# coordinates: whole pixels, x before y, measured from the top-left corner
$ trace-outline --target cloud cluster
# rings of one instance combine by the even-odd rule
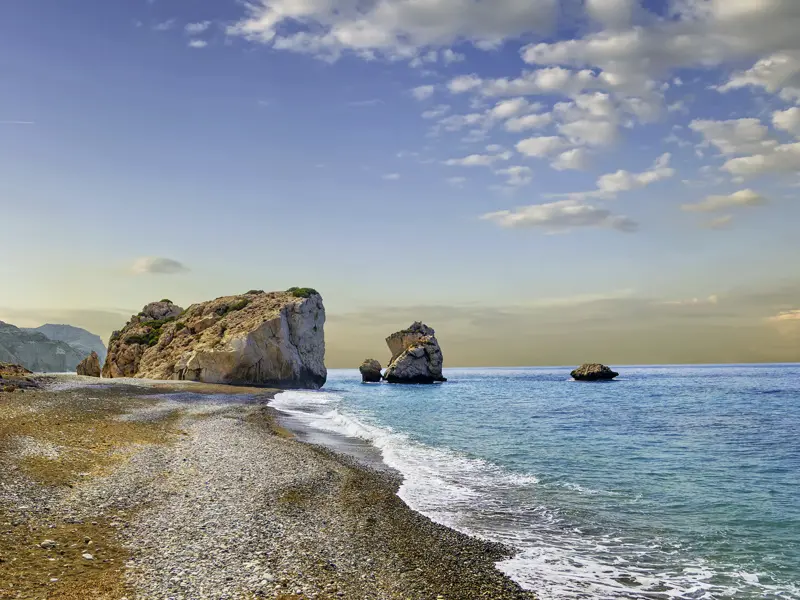
[[[575,228],[592,227],[608,228],[626,232],[634,232],[639,225],[628,217],[614,215],[608,209],[568,199],[549,203],[519,207],[513,210],[505,210],[484,214],[481,218],[507,228],[542,228],[551,233],[565,232]]]
[[[228,29],[229,34],[272,46],[277,49],[311,54],[317,57],[332,60],[347,52],[369,59],[381,56],[391,59],[409,59],[417,66],[431,61],[430,49],[448,48],[461,40],[486,49],[495,47],[505,40],[535,31],[544,32],[550,29],[557,13],[557,0],[494,0],[490,3],[471,0],[436,0],[425,2],[406,0],[256,0],[245,5],[249,14]],[[437,56],[437,60],[456,62],[461,58],[455,52]]]

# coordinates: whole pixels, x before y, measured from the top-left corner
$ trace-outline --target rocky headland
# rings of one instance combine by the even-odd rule
[[[319,389],[328,378],[324,362],[325,343],[324,338],[325,311],[320,294],[311,288],[292,288],[284,292],[265,293],[257,289],[242,295],[224,297],[191,306],[185,310],[166,299],[149,304],[120,331],[114,332],[109,343],[108,355],[101,374],[107,378],[129,377],[168,380],[185,380],[212,383]]]
[[[571,372],[571,377],[578,381],[604,381],[611,380],[620,375],[605,365],[594,363],[582,365]]]
[[[443,359],[442,352],[433,329],[420,322],[415,322],[408,328],[395,333],[386,338],[386,342],[392,355],[390,362],[383,376],[386,382],[400,384],[429,384],[448,381],[442,375]]]
[[[38,331],[27,331],[10,324],[0,321],[0,362],[18,364],[33,372],[74,372],[77,366],[86,356],[65,342],[51,339]]]

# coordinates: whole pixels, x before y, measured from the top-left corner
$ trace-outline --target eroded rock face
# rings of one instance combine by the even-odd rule
[[[571,375],[575,380],[584,381],[592,381],[611,380],[620,375],[605,365],[593,363],[594,364],[585,364],[572,371]]]
[[[381,370],[382,371],[381,363],[374,359],[366,359],[359,368],[362,378],[362,383],[373,383],[380,382],[382,378]]]
[[[324,362],[324,334],[325,312],[321,296],[312,289],[296,289],[285,292],[264,293],[258,290],[239,296],[231,296],[193,305],[185,311],[171,303],[165,302],[149,304],[139,315],[133,317],[122,331],[114,333],[110,342],[108,358],[103,368],[103,377],[135,377],[155,379],[176,379],[218,383],[319,389],[328,378]]]
[[[96,352],[92,351],[90,355],[77,366],[76,373],[79,375],[94,377],[101,377],[101,368],[99,356]]]
[[[392,358],[383,378],[390,383],[411,384],[428,384],[447,381],[442,374],[443,356],[433,329],[419,322],[415,322],[407,329],[394,333],[385,340],[392,354]]]

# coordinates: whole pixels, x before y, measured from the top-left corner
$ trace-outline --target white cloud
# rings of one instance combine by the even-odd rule
[[[598,190],[603,196],[614,197],[619,193],[642,188],[675,175],[675,170],[669,166],[671,155],[666,152],[656,160],[651,169],[638,173],[633,173],[623,170],[601,176],[597,182]]]
[[[717,88],[723,92],[750,86],[762,88],[768,92],[778,94],[786,101],[800,100],[800,52],[780,52],[765,57],[759,60],[748,70],[733,74],[727,83]]]
[[[769,320],[775,322],[781,322],[800,321],[800,309],[794,309],[792,310],[783,311],[777,315],[769,318]]]
[[[684,204],[680,207],[685,211],[698,212],[707,212],[726,211],[732,208],[741,207],[752,207],[761,206],[767,204],[767,200],[761,195],[751,189],[744,189],[729,195],[712,195],[707,197],[701,202],[689,204]]]
[[[722,121],[702,120],[694,120],[689,124],[690,129],[702,135],[706,143],[717,147],[723,154],[732,155],[758,153],[771,148],[777,145],[777,141],[770,138],[769,130],[760,120],[753,118],[744,118],[733,120]]]
[[[553,136],[542,136],[540,137],[533,137],[522,140],[516,146],[517,151],[523,154],[531,157],[544,158],[563,151],[569,147],[569,143],[561,137]]]
[[[502,120],[512,118],[531,110],[531,106],[525,98],[518,97],[513,99],[503,100],[499,102],[490,110],[490,114],[493,118]]]
[[[383,175],[383,179],[390,181],[395,181],[400,179],[400,174],[396,173],[391,173]]]
[[[189,268],[179,261],[167,258],[159,257],[141,257],[134,261],[132,268],[132,272],[136,274],[175,274],[189,271]]]
[[[474,74],[464,75],[453,78],[448,84],[447,86],[450,92],[454,94],[458,94],[470,91],[480,86],[482,82],[481,78]]]
[[[800,143],[793,143],[776,146],[763,153],[745,157],[740,157],[729,160],[723,165],[722,169],[737,177],[745,178],[771,174],[788,174],[800,171]]]
[[[589,160],[589,154],[584,148],[575,148],[562,153],[551,163],[551,167],[556,170],[584,170],[588,168]]]
[[[519,187],[527,185],[533,180],[532,171],[529,167],[523,166],[513,166],[508,168],[495,171],[497,175],[507,176],[506,185],[512,187]]]
[[[608,28],[615,29],[619,29],[629,25],[632,19],[634,11],[638,6],[637,0],[586,0],[586,10],[589,16]]]
[[[422,113],[422,117],[425,119],[438,119],[443,117],[450,111],[451,107],[445,104],[440,104],[433,108]]]
[[[615,142],[618,138],[618,129],[615,123],[607,121],[578,120],[572,122],[561,124],[558,129],[564,135],[574,144],[581,145],[600,146],[609,145]]]
[[[796,107],[793,107],[787,110],[774,112],[772,116],[773,125],[778,129],[784,130],[792,134],[797,137],[800,137],[800,108]]]
[[[188,46],[196,49],[205,48],[208,44],[207,42],[203,40],[194,39],[189,41]]]
[[[186,33],[190,35],[197,35],[202,33],[208,30],[211,24],[211,21],[204,21],[200,22],[188,23],[184,28]]]
[[[165,21],[157,23],[153,26],[153,30],[158,31],[166,31],[170,30],[174,27],[176,23],[176,19],[172,18],[174,19],[169,19]]]
[[[514,117],[505,122],[505,129],[510,132],[520,132],[533,129],[543,128],[552,123],[553,118],[551,113],[543,113],[539,114],[531,114],[519,117]]]
[[[450,177],[446,179],[447,183],[455,187],[461,187],[468,180],[464,177]]]
[[[637,224],[628,217],[614,215],[607,209],[571,200],[563,200],[550,203],[520,207],[513,210],[506,210],[485,214],[480,218],[491,221],[505,228],[542,228],[552,232],[562,232],[581,227],[595,227],[608,228],[626,232],[631,232],[637,230]]]
[[[672,68],[717,66],[725,62],[750,57],[760,58],[769,53],[796,50],[800,45],[800,40],[797,32],[800,25],[800,12],[796,0],[680,0],[671,3],[673,18],[662,19],[649,14],[648,24],[621,30],[608,30],[590,34],[580,39],[530,45],[523,50],[523,58],[531,64],[567,66],[598,69],[608,76],[627,78],[633,83],[666,75]]]
[[[418,100],[424,100],[432,96],[435,91],[435,87],[432,85],[423,85],[413,88],[411,91],[412,95]]]
[[[463,54],[455,52],[448,48],[441,52],[441,59],[444,64],[448,65],[453,63],[460,62],[464,61],[466,57]]]
[[[344,52],[353,52],[361,56],[372,57],[382,55],[390,59],[413,58],[434,48],[448,48],[460,41],[470,42],[478,47],[493,47],[505,40],[534,32],[543,32],[550,29],[557,11],[557,0],[494,0],[490,3],[471,0],[438,0],[434,1],[378,0],[367,2],[356,0],[255,0],[245,5],[248,15],[227,30],[229,34],[282,49],[298,52],[306,52],[322,58],[336,58]],[[441,60],[458,60],[454,52]]]
[[[461,166],[465,167],[484,166],[488,167],[499,161],[507,161],[511,159],[512,155],[510,152],[504,152],[497,154],[475,154],[462,158],[444,160],[444,164],[448,166]]]

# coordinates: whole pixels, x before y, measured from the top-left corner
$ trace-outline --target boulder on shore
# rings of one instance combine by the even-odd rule
[[[620,374],[601,364],[591,363],[593,364],[585,364],[577,368],[571,372],[571,376],[576,380],[581,381],[593,381],[612,380]]]
[[[366,359],[359,368],[362,378],[362,383],[377,383],[381,381],[382,377],[381,373],[382,369],[380,362],[374,359]]]
[[[326,382],[327,372],[324,363],[324,334],[325,312],[320,294],[311,288],[292,288],[284,292],[265,293],[257,290],[242,295],[224,297],[190,306],[186,311],[168,301],[149,304],[121,330],[112,334],[103,371],[103,377],[131,377],[168,380],[188,380],[213,383],[268,386],[282,388],[319,388]]]
[[[31,377],[33,373],[20,365],[0,362],[0,392],[11,392],[40,387],[38,383]]]
[[[92,351],[90,355],[86,358],[77,366],[76,373],[79,375],[101,378],[101,369],[100,360],[96,351]]]
[[[392,354],[392,358],[384,374],[384,379],[390,383],[403,384],[429,384],[447,381],[442,375],[443,357],[433,329],[420,322],[415,322],[407,329],[397,332],[385,339]]]

